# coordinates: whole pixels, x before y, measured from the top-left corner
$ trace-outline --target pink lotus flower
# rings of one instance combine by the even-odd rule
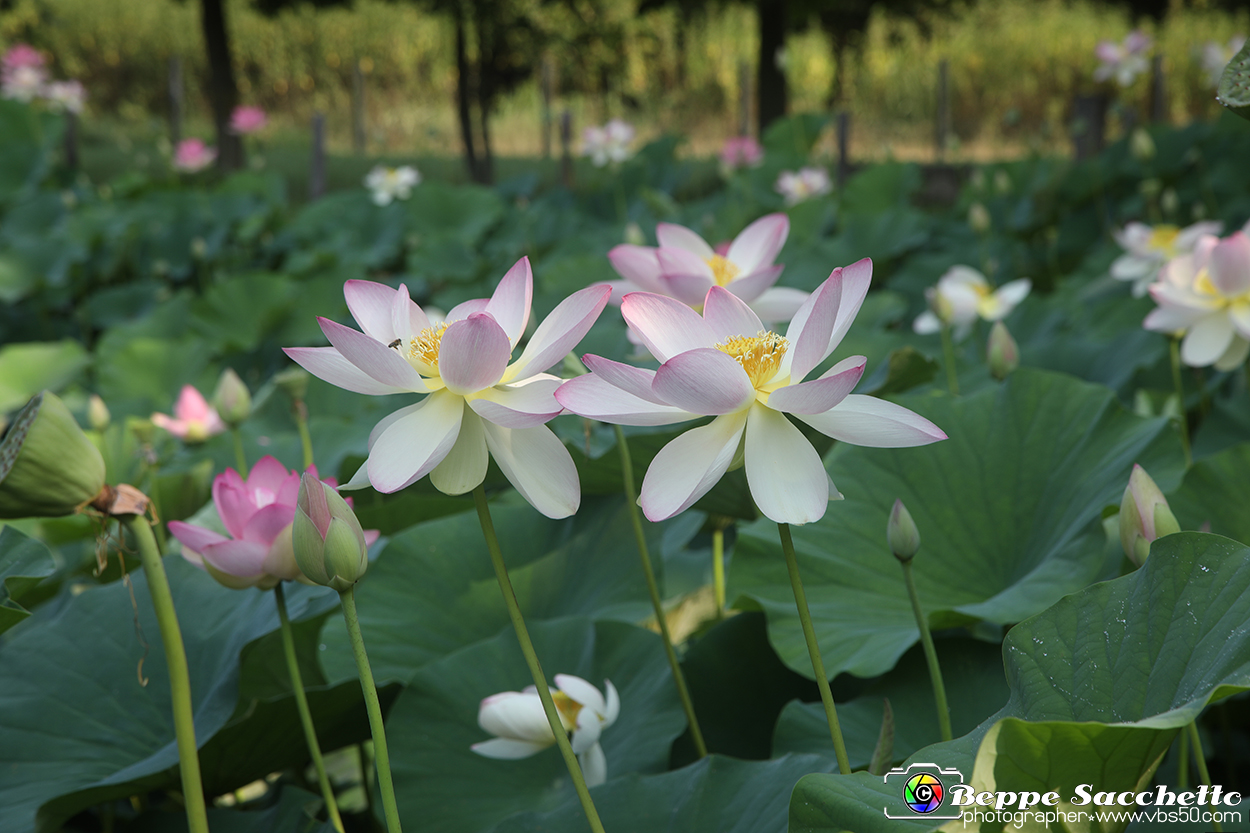
[[[743,167],[753,167],[761,163],[763,156],[763,148],[752,136],[738,136],[729,138],[724,142],[720,154],[721,167],[723,172],[731,172]]]
[[[659,522],[686,510],[715,485],[736,459],[744,459],[750,491],[762,514],[779,523],[804,524],[824,516],[832,485],[817,452],[787,417],[787,413],[832,438],[859,446],[899,447],[929,444],[947,436],[927,419],[888,401],[850,393],[864,372],[866,359],[859,355],[840,361],[818,379],[803,381],[838,346],[862,304],[871,279],[871,260],[865,259],[833,272],[796,313],[784,337],[765,329],[760,319],[743,301],[720,285],[707,292],[702,316],[674,299],[651,293],[630,293],[622,304],[623,315],[662,364],[654,373],[589,354],[583,359],[593,373],[566,381],[555,394],[560,403],[577,415],[618,424],[663,425],[714,415],[711,423],[689,430],[666,445],[653,460],[642,485],[640,503],[648,519]]]
[[[1242,230],[1222,239],[1210,234],[1199,238],[1192,253],[1180,256],[1168,262],[1160,271],[1159,280],[1150,286],[1150,293],[1158,307],[1145,318],[1143,326],[1149,330],[1170,333],[1184,333],[1180,356],[1188,366],[1203,367],[1213,364],[1217,370],[1228,371],[1240,366],[1250,353],[1250,237]]]
[[[231,115],[230,130],[236,134],[245,135],[257,132],[263,129],[267,123],[267,115],[262,108],[254,106],[238,106],[233,111]]]
[[[221,433],[227,428],[217,412],[193,386],[187,385],[182,388],[172,417],[162,413],[152,413],[151,420],[156,426],[165,430],[187,443],[201,443],[211,437]]]
[[[42,95],[47,79],[44,57],[40,52],[27,44],[19,43],[14,46],[0,58],[0,97],[29,103]]]
[[[1129,87],[1137,76],[1147,71],[1149,65],[1145,53],[1150,49],[1152,42],[1149,36],[1139,30],[1133,30],[1120,45],[1108,40],[1100,41],[1095,49],[1095,53],[1101,64],[1094,72],[1094,81],[1102,82],[1114,78],[1120,87]]]
[[[290,472],[272,456],[266,456],[257,462],[245,480],[232,468],[214,478],[212,494],[215,507],[229,538],[207,528],[179,521],[170,521],[169,531],[183,544],[183,557],[207,571],[226,586],[237,588],[257,586],[267,590],[283,580],[295,580],[302,577],[293,553],[292,534],[301,476],[299,472]],[[377,539],[378,532],[373,530],[364,533],[367,544]],[[322,481],[333,487],[337,483],[332,477]],[[309,472],[316,478],[316,467],[310,467]]]
[[[45,66],[45,58],[38,50],[26,43],[18,43],[9,49],[0,60],[0,67],[6,70],[20,68],[39,68]]]
[[[189,138],[181,141],[176,147],[173,162],[174,169],[189,173],[193,173],[203,170],[213,163],[217,155],[216,149],[208,146],[201,140],[197,138]]]
[[[533,279],[528,258],[521,258],[503,278],[491,298],[468,301],[452,309],[443,323],[435,324],[410,298],[406,285],[395,289],[370,281],[350,280],[343,287],[347,304],[363,333],[323,318],[318,319],[331,347],[285,349],[286,354],[314,375],[347,390],[370,395],[417,393],[426,398],[383,419],[370,434],[368,460],[344,488],[357,488],[371,484],[380,492],[395,492],[429,474],[434,487],[447,494],[463,494],[483,483],[490,455],[522,496],[547,517],[563,518],[576,512],[581,498],[576,470],[562,442],[544,425],[563,410],[553,395],[561,380],[543,372],[560,361],[583,338],[606,304],[611,291],[605,286],[590,286],[563,300],[537,328],[516,362],[510,359],[529,321]]]
[[[625,280],[611,282],[613,304],[619,304],[626,293],[639,290],[670,296],[694,308],[700,308],[710,287],[721,286],[747,303],[764,322],[789,321],[808,296],[798,289],[773,287],[785,266],[773,263],[788,237],[789,219],[784,213],[774,213],[758,219],[741,232],[722,253],[715,250],[698,234],[684,226],[662,223],[657,226],[658,248],[622,244],[615,247],[607,254],[614,268]]]

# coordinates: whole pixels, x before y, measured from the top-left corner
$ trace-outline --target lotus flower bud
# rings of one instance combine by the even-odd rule
[[[1153,158],[1156,153],[1156,147],[1151,136],[1144,128],[1138,127],[1132,133],[1130,139],[1130,150],[1134,158],[1140,161],[1147,161]]]
[[[1160,207],[1162,212],[1166,215],[1171,216],[1176,214],[1179,208],[1179,198],[1175,189],[1171,187],[1165,188],[1160,197]]]
[[[969,225],[974,232],[980,235],[988,232],[991,226],[991,218],[989,213],[985,206],[979,202],[974,202],[970,207],[968,213],[968,221]]]
[[[901,501],[896,498],[887,525],[887,540],[891,550],[896,558],[901,562],[909,562],[919,550],[921,541],[919,532],[909,512]]]
[[[996,321],[991,328],[987,348],[987,361],[992,376],[996,379],[1002,381],[1019,366],[1019,353],[1018,346],[1005,325],[1002,321]]]
[[[368,565],[367,548],[363,531],[351,508],[336,490],[306,471],[301,480],[292,532],[295,559],[301,571],[312,582],[344,592],[354,585],[365,573]]]
[[[637,222],[630,221],[625,227],[624,238],[626,243],[640,246],[646,243],[645,235]]]
[[[81,429],[63,402],[50,392],[45,391],[35,396],[18,414],[0,443],[0,518],[55,517],[73,514],[99,495],[105,484],[105,465],[100,452]]]
[[[213,398],[213,404],[222,420],[232,427],[237,427],[249,417],[251,412],[251,397],[246,385],[233,369],[227,367],[220,376]]]
[[[995,173],[994,180],[995,188],[999,194],[1005,195],[1010,193],[1012,189],[1012,182],[1010,177],[1006,171],[1000,169]]]
[[[306,396],[310,378],[310,374],[299,366],[293,366],[278,373],[273,377],[276,385],[295,401],[303,401]]]
[[[1139,567],[1143,565],[1149,554],[1151,543],[1158,538],[1180,531],[1180,527],[1159,487],[1140,465],[1135,464],[1122,500],[1119,518],[1120,540],[1126,556]]]
[[[89,399],[88,403],[87,414],[88,423],[92,430],[99,432],[104,431],[110,423],[111,417],[109,410],[101,397],[96,394],[92,394]]]

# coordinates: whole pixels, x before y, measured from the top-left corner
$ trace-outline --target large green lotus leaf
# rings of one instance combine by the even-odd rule
[[[464,513],[426,522],[394,537],[356,589],[361,625],[376,680],[407,681],[418,668],[453,651],[494,635],[509,622],[476,513]],[[493,521],[521,608],[529,621],[578,615],[638,622],[651,613],[630,519],[623,497],[585,499],[576,517],[552,522],[521,501],[492,506]],[[355,678],[357,672],[343,628],[327,625],[322,634],[322,662],[327,680],[333,683]],[[658,561],[665,524],[646,524],[653,562]]]
[[[261,810],[234,810],[214,808],[208,810],[207,816],[210,829],[215,833],[333,833],[335,827],[329,822],[318,822],[313,816],[323,803],[320,796],[288,785],[283,787],[274,805]],[[125,827],[126,833],[185,833],[188,829],[185,813],[168,813],[148,812]]]
[[[7,761],[22,765],[0,767],[0,814],[7,832],[26,833],[35,829],[51,830],[86,806],[148,789],[180,789],[164,652],[143,572],[132,575],[137,613],[124,582],[97,587],[41,608],[0,647],[0,745]],[[229,720],[237,702],[239,655],[245,644],[277,628],[277,615],[270,594],[257,591],[230,591],[177,556],[165,561],[186,648],[191,679],[197,738],[202,745]],[[320,588],[300,588],[290,593],[289,608],[296,618],[332,594]]]
[[[68,339],[56,342],[41,342],[7,345],[0,349],[0,413],[10,411],[20,406],[42,390],[57,390],[74,379],[90,361],[88,354],[78,342]]]
[[[682,769],[658,775],[634,775],[612,780],[591,792],[606,830],[616,833],[784,833],[787,829],[787,804],[795,782],[806,774],[836,770],[836,762],[813,755],[789,755],[768,761],[743,761],[714,754]],[[551,812],[533,812],[511,818],[496,827],[494,833],[580,833],[588,828],[579,804],[574,800]]]
[[[38,540],[31,538],[8,526],[0,530],[0,635],[31,615],[22,605],[23,597],[46,577],[55,572],[56,566],[48,547]]]
[[[471,645],[432,664],[415,674],[389,714],[387,727],[398,803],[404,824],[431,833],[470,833],[489,830],[506,817],[523,811],[552,809],[575,797],[573,786],[558,750],[553,746],[525,760],[497,760],[476,755],[469,746],[491,737],[476,724],[480,700],[501,691],[518,691],[533,683],[514,633],[510,627],[490,639]],[[532,623],[529,631],[549,682],[559,673],[579,676],[603,690],[605,677],[616,685],[622,702],[619,717],[600,737],[610,779],[637,772],[662,772],[668,765],[670,744],[686,725],[659,636],[632,625],[575,618]]]
[[[1201,529],[1250,544],[1250,510],[1247,505],[1247,497],[1250,493],[1250,443],[1243,443],[1197,462],[1186,473],[1180,488],[1167,498],[1183,529]]]
[[[1250,688],[1250,548],[1220,536],[1182,532],[1157,541],[1145,566],[1131,575],[1085,588],[1010,630],[1005,640],[1002,656],[1012,695],[1005,707],[964,738],[923,748],[908,760],[957,768],[978,790],[1060,792],[1062,802],[1072,798],[1078,784],[1092,784],[1095,791],[1131,791],[1148,782],[1177,732],[1197,717],[1207,703]],[[849,776],[811,775],[799,782],[791,806],[791,831],[854,831],[858,833],[933,828],[935,823],[889,821],[881,811],[888,802],[894,813],[907,813],[896,788],[863,772]],[[1099,830],[1088,820],[1063,828],[1070,832]],[[1102,833],[1123,830],[1125,822],[1105,821]],[[1004,829],[1002,824],[982,824],[983,833]]]
[[[931,419],[950,435],[948,440],[919,448],[875,449],[837,445],[827,459],[827,466],[846,499],[832,504],[821,521],[793,529],[795,546],[826,668],[831,677],[844,671],[866,677],[884,674],[919,637],[900,568],[886,548],[885,528],[894,499],[901,497],[917,523],[924,544],[914,562],[916,585],[932,626],[937,628],[977,623],[1010,624],[1033,615],[1119,566],[1105,564],[1100,512],[1106,505],[1119,503],[1133,463],[1145,465],[1165,490],[1177,481],[1183,462],[1178,438],[1166,419],[1142,419],[1122,409],[1107,389],[1058,374],[1020,370],[1004,384],[961,399],[938,395],[900,398],[900,402]],[[811,669],[774,523],[761,521],[742,530],[730,578],[732,592],[762,606],[768,615],[772,643],[788,666],[810,676]]]

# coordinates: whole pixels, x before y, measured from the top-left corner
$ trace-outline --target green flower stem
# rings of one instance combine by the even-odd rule
[[[294,416],[301,442],[303,454],[303,468],[306,470],[312,466],[314,460],[312,442],[308,427],[307,409],[303,401],[297,401],[293,407]]]
[[[1188,725],[1183,731],[1189,735],[1193,747],[1194,757],[1202,784],[1211,787],[1212,783],[1202,746],[1196,720]],[[1222,825],[1214,819],[1211,823],[1213,830],[1217,833],[1222,833]]]
[[[546,681],[545,675],[532,644],[507,571],[491,517],[489,507],[483,486],[479,484],[473,492],[479,519],[499,586],[522,651],[536,687],[549,724],[565,762],[586,817],[594,833],[604,833],[604,829],[588,789],[579,763],[573,751]]]
[[[1178,738],[1178,770],[1177,783],[1178,789],[1184,790],[1188,787],[1189,773],[1189,733],[1183,729]]]
[[[296,657],[294,640],[284,596],[283,584],[279,582],[274,588],[274,596],[280,620],[283,645],[288,671],[310,755],[317,772],[318,779],[329,819],[338,833],[345,833],[335,798],[325,767]]]
[[[924,615],[912,573],[911,559],[901,561],[907,588],[916,622],[920,632],[923,647],[934,692],[941,737],[943,741],[952,741],[952,733],[948,703],[940,667],[927,619]]]
[[[955,356],[953,339],[949,326],[943,323],[940,329],[943,348],[944,362],[949,390],[952,395],[959,395],[959,388],[955,363]]]
[[[340,593],[344,617],[356,662],[367,709],[374,746],[376,768],[388,833],[401,833],[400,821],[394,791],[383,719],[376,688],[363,641],[356,610],[353,586]]]
[[[1178,428],[1180,432],[1187,468],[1192,465],[1192,453],[1187,422],[1180,356],[1180,340],[1173,337],[1170,341],[1171,364],[1174,388],[1177,396],[1179,412],[1178,421]]]
[[[159,491],[157,481],[157,476],[159,472],[159,463],[152,463],[148,468],[148,487],[146,491],[149,500],[152,513],[157,522],[154,527],[154,531],[158,546],[158,555],[167,551],[167,540],[164,528],[164,524],[161,520],[160,506],[158,497]]]
[[[726,602],[726,586],[724,556],[724,529],[718,526],[713,530],[712,537],[713,563],[713,583],[717,617],[723,619]]]
[[[231,427],[231,432],[233,439],[237,470],[242,478],[246,479],[248,475],[248,466],[244,449],[241,433],[238,427]]]
[[[835,705],[821,657],[798,567],[790,531],[789,523],[778,523],[778,529],[799,617],[824,708],[841,774],[851,774],[851,767],[836,712]]]
[[[119,517],[119,521],[134,537],[145,572],[165,651],[170,683],[173,714],[186,813],[190,833],[208,833],[206,807],[198,757],[187,659],[169,584],[151,527],[143,516],[131,514]]]
[[[707,749],[681,667],[676,654],[650,558],[636,492],[631,458],[626,438],[620,425],[614,425],[621,461],[625,493],[642,566],[651,600],[669,664],[686,716],[696,750],[701,758],[707,756]],[[723,608],[723,572],[722,568],[720,604]]]

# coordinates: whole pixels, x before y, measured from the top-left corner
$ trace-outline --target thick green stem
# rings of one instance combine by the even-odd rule
[[[344,829],[335,798],[333,789],[329,781],[303,684],[296,655],[293,634],[285,602],[283,586],[280,581],[273,589],[280,620],[283,645],[287,666],[310,756],[315,767],[328,816],[336,831],[343,833]]]
[[[953,395],[958,395],[959,391],[953,339],[950,327],[944,323],[940,330],[943,347],[944,359],[949,391]]]
[[[303,454],[303,468],[306,470],[312,466],[314,461],[312,442],[308,427],[307,412],[306,405],[301,401],[297,401],[293,409],[296,423],[301,442]]]
[[[209,829],[196,744],[188,664],[169,584],[151,527],[143,516],[126,515],[118,518],[134,537],[145,572],[163,643],[167,662],[176,739],[189,833],[207,833]]]
[[[837,716],[835,705],[821,657],[798,567],[788,523],[778,523],[779,533],[798,613],[816,680],[826,715],[841,774],[851,774],[851,766]]]
[[[616,424],[615,429],[622,467],[624,487],[636,541],[649,593],[670,667],[686,715],[694,745],[700,757],[707,756],[707,749],[682,670],[674,647],[650,557],[641,515],[637,500],[631,457],[622,427]],[[723,572],[721,583],[723,608]]]
[[[1190,737],[1193,749],[1194,757],[1202,784],[1211,787],[1212,783],[1202,746],[1196,720],[1184,730]],[[1217,821],[1211,820],[1212,829],[1218,833],[1222,833],[1222,825]]]
[[[340,593],[345,621],[357,666],[369,719],[375,754],[375,762],[388,833],[401,833],[400,820],[393,785],[383,719],[377,692],[366,653],[356,611],[353,586]]]
[[[934,692],[941,738],[944,742],[952,740],[952,732],[947,698],[940,667],[927,619],[923,612],[911,569],[911,560],[901,561],[906,584],[917,625],[919,629],[923,647]]]
[[[1170,344],[1171,361],[1173,381],[1176,394],[1179,413],[1177,419],[1186,461],[1187,469],[1192,463],[1192,452],[1190,442],[1181,369],[1180,350],[1180,340],[1172,337]]]
[[[550,727],[570,775],[584,812],[594,833],[604,833],[604,829],[588,789],[579,763],[573,751],[546,681],[545,675],[531,641],[503,559],[483,486],[479,484],[473,492],[479,519],[499,586],[523,654],[536,687]]]
[[[726,604],[726,586],[724,556],[724,529],[718,526],[713,530],[712,537],[713,565],[713,584],[717,618],[723,618]]]
[[[1183,729],[1178,738],[1178,770],[1177,783],[1178,789],[1184,790],[1188,787],[1189,775],[1189,733]]]
[[[238,472],[245,480],[248,475],[248,466],[240,430],[237,426],[231,428],[231,432],[233,439],[233,443],[236,459],[236,464]]]

